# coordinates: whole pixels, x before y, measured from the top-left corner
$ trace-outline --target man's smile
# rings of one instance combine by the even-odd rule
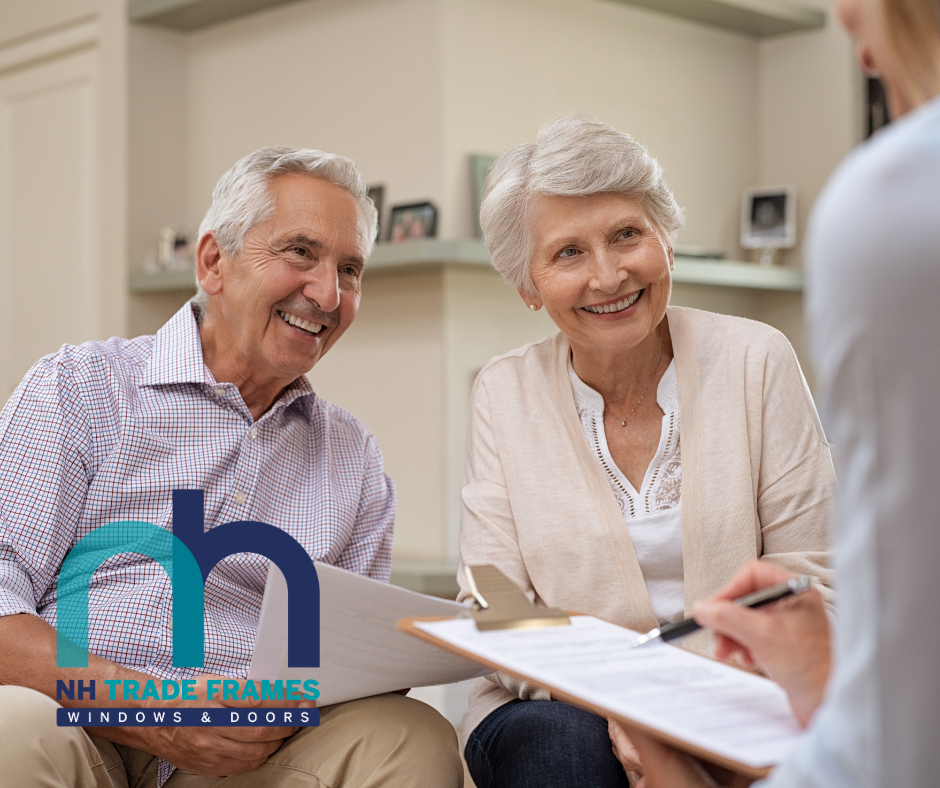
[[[319,333],[324,326],[323,324],[311,322],[303,319],[291,313],[280,310],[276,312],[284,322],[301,331],[309,335],[314,336]]]

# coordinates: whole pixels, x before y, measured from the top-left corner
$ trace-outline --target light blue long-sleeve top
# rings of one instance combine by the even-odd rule
[[[833,176],[815,208],[808,239],[808,317],[822,400],[822,415],[838,460],[840,485],[835,561],[839,606],[836,640],[836,668],[827,701],[793,755],[762,785],[766,788],[936,788],[940,783],[940,241],[940,97],[898,121],[849,156]]]

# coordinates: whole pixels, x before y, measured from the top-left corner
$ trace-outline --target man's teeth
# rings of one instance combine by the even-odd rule
[[[315,335],[324,327],[320,324],[311,323],[292,314],[281,311],[278,311],[279,316],[286,322],[291,325],[301,329],[307,332]]]
[[[631,295],[616,303],[602,306],[587,306],[583,309],[593,313],[609,313],[621,311],[633,305],[643,293],[643,290],[639,290]]]

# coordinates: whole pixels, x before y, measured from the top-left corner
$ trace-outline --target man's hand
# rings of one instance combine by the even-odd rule
[[[822,702],[830,669],[830,634],[828,621],[819,592],[814,589],[758,609],[743,608],[731,602],[738,597],[790,579],[794,576],[766,561],[752,561],[745,565],[720,592],[695,606],[693,613],[697,623],[717,633],[716,657],[723,660],[737,653],[746,664],[759,666],[787,692],[794,714],[801,726],[806,726]]]
[[[178,728],[120,727],[86,728],[96,735],[164,758],[180,768],[204,776],[222,776],[250,770],[262,764],[296,729],[291,727]],[[56,679],[68,680],[78,675],[85,681],[94,680],[99,688],[99,699],[59,700],[64,707],[125,707],[157,705],[153,702],[103,697],[106,680],[134,680],[142,687],[148,679],[158,679],[94,655],[89,656],[89,667],[76,674],[75,669],[57,669],[56,664],[56,631],[38,616],[22,614],[0,617],[0,683],[30,687],[56,698]],[[178,699],[161,703],[166,709],[175,706],[232,708],[314,706],[313,702],[245,700],[208,700],[206,681],[222,676],[201,676],[196,687],[198,700],[185,701]]]
[[[297,727],[161,727],[124,729],[136,733],[140,741],[132,746],[165,759],[184,771],[208,777],[226,776],[252,770],[265,762],[281,745],[285,739],[298,731]],[[209,708],[255,708],[272,707],[279,708],[314,707],[314,703],[308,701],[268,700],[220,700],[221,692],[216,689],[214,700],[209,700],[207,682],[211,679],[222,680],[229,677],[205,675],[197,677],[194,690],[198,700],[150,701],[149,705],[168,709],[186,707]],[[112,738],[107,728],[97,729],[88,728],[90,732]]]

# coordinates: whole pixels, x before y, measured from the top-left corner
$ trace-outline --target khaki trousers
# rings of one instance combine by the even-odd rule
[[[431,707],[419,701],[396,695],[383,695],[322,708],[320,726],[302,729],[289,739],[256,770],[228,777],[206,777],[175,771],[164,788],[256,788],[372,788],[379,785],[389,788],[462,788],[463,771],[453,727]],[[56,727],[56,701],[34,690],[15,686],[0,686],[0,788],[157,788],[157,759],[152,755],[87,734],[81,727]]]

